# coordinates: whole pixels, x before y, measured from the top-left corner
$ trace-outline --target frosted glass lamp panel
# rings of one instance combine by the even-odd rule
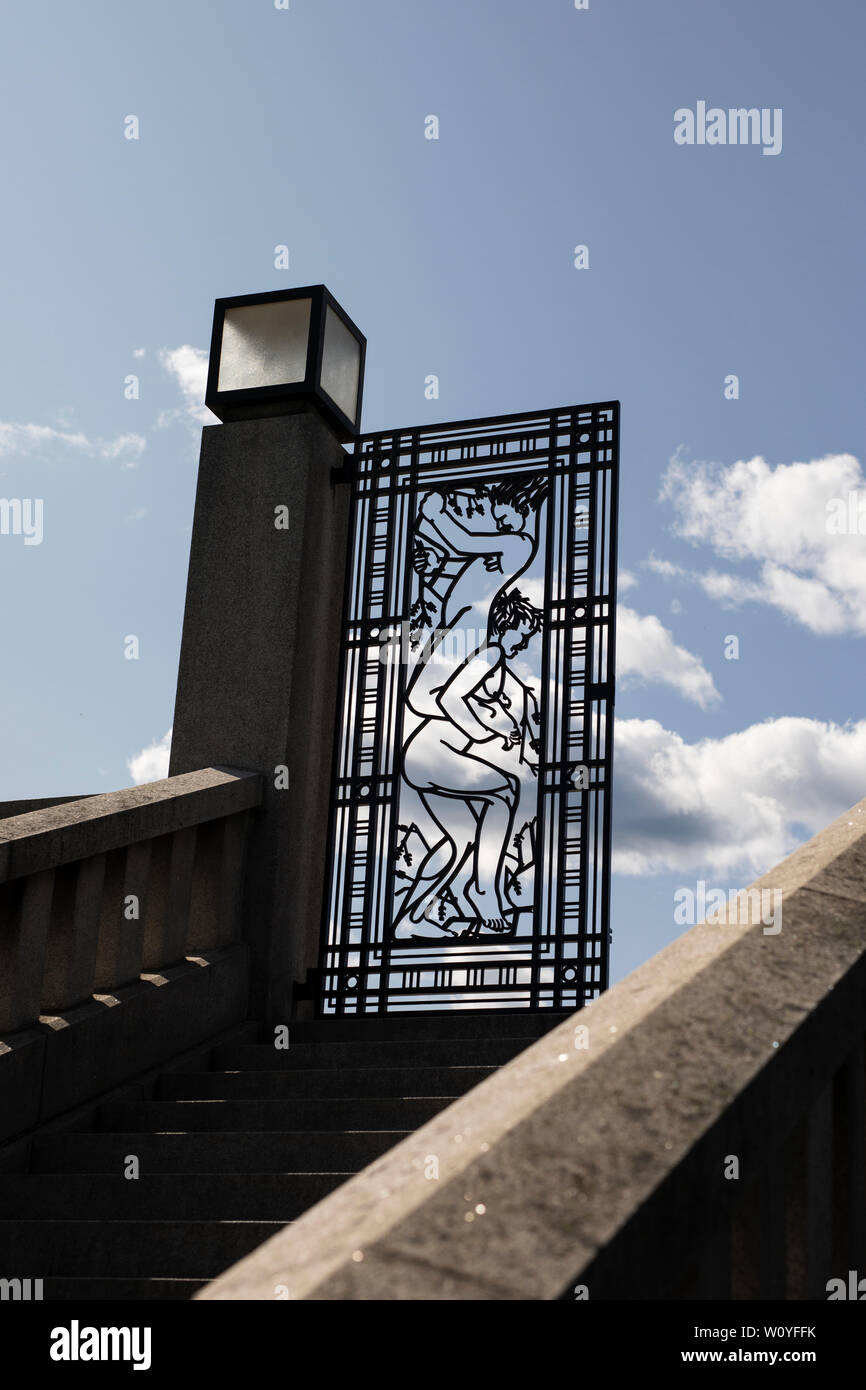
[[[305,379],[310,326],[311,299],[292,300],[226,308],[224,319],[218,385],[219,392],[299,383]]]
[[[328,306],[326,311],[321,378],[321,387],[351,422],[356,423],[361,356],[360,345],[339,316]]]

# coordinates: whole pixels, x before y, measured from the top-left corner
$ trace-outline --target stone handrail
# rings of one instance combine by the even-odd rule
[[[731,908],[718,924],[697,924],[580,1013],[575,1014],[196,1295],[205,1299],[418,1300],[827,1298],[829,1280],[866,1272],[866,1153],[864,1149],[864,1032],[866,1028],[866,800],[753,885],[783,895],[780,931]]]
[[[210,769],[0,820],[0,1034],[27,1026],[43,1014],[60,1014],[94,994],[107,994],[145,973],[182,959],[188,953],[226,944],[237,936],[246,814],[262,797],[259,774]]]
[[[19,1105],[20,1114],[39,1120],[156,1061],[175,1044],[190,1044],[246,1011],[246,950],[240,946],[244,864],[249,815],[262,799],[260,773],[209,768],[134,788],[58,804],[0,820],[0,1097],[24,1081],[41,1096],[35,1106]],[[56,1071],[56,1090],[50,1100],[43,1094],[51,1029],[58,1045],[73,1022],[79,1053],[74,1075]],[[160,992],[163,1014],[169,994],[175,1002],[157,1029],[141,1014],[142,994],[172,979],[174,989]],[[212,983],[188,979],[193,964],[204,965],[222,959],[223,996],[216,998]],[[81,1066],[81,1050],[93,1050],[93,1066]],[[237,955],[229,971],[225,960],[230,949]],[[128,1000],[127,1013],[112,1006]],[[110,1028],[103,1015],[113,1013]]]

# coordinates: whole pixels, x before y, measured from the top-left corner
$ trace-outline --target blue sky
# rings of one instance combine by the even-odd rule
[[[162,739],[171,724],[200,430],[200,381],[215,297],[325,282],[368,336],[365,429],[618,398],[622,403],[620,683],[618,693],[614,979],[675,936],[673,889],[698,881],[741,887],[866,792],[862,641],[866,632],[866,534],[828,530],[828,502],[855,492],[863,506],[862,58],[866,13],[855,0],[728,0],[595,0],[579,12],[571,0],[367,0],[292,0],[287,11],[266,0],[151,0],[143,6],[49,1],[7,13],[0,59],[0,172],[3,178],[0,497],[44,500],[42,544],[0,534],[0,590],[3,596],[1,798],[96,792],[130,784],[130,761]],[[771,157],[754,145],[676,145],[674,111],[707,107],[782,109],[782,151]],[[133,763],[136,777],[158,776],[158,757]],[[289,270],[274,269],[274,247],[289,246]],[[139,637],[140,660],[123,658],[128,633]],[[140,139],[123,138],[126,116],[138,116]],[[424,397],[427,375],[440,377],[439,400]],[[574,269],[577,244],[589,247],[589,268]],[[125,399],[124,380],[139,376],[139,399]],[[439,117],[439,140],[424,139],[429,114]],[[739,377],[739,398],[725,399],[725,377]],[[729,636],[739,639],[739,659],[724,658]]]

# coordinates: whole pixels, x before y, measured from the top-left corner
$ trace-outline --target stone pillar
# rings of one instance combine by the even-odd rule
[[[342,468],[346,454],[318,413],[307,412],[207,426],[203,430],[172,740],[170,776],[216,765],[262,772],[265,784],[263,805],[251,817],[245,900],[245,934],[251,950],[251,1015],[272,1022],[288,1021],[293,987],[317,961],[323,897],[331,767],[350,500],[349,484],[332,479],[332,470]],[[282,766],[288,768],[288,788],[279,787]]]

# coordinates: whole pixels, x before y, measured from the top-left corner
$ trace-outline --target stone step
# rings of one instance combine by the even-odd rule
[[[226,1072],[180,1073],[164,1075],[160,1080],[156,1098],[158,1102],[186,1100],[244,1100],[357,1098],[420,1097],[458,1097],[493,1073],[496,1067],[470,1066],[448,1067],[395,1066],[388,1068],[296,1069]]]
[[[96,1108],[91,1133],[59,1130],[33,1138],[30,1173],[9,1173],[0,1180],[0,1275],[43,1280],[43,1298],[49,1301],[185,1299],[463,1095],[569,1015],[463,1012],[291,1022],[289,1050],[277,1050],[254,1024],[228,1036],[210,1051],[210,1071],[203,1052],[158,1077],[152,1100],[109,1101]],[[140,1178],[129,1180],[123,1176],[130,1154],[139,1158]]]
[[[188,1300],[208,1282],[200,1279],[166,1278],[125,1278],[75,1277],[67,1278],[56,1276],[43,1280],[43,1299],[48,1302],[63,1301],[150,1301]]]
[[[233,1131],[245,1133],[320,1130],[374,1130],[391,1129],[414,1130],[453,1103],[454,1096],[414,1098],[365,1098],[271,1100],[203,1100],[160,1102],[112,1102],[98,1108],[95,1124],[99,1130],[165,1134],[172,1133]]]
[[[24,1213],[31,1220],[56,1221],[74,1216],[76,1220],[135,1221],[267,1221],[290,1222],[342,1184],[352,1173],[323,1173],[149,1174],[145,1170],[138,1179],[128,1179],[119,1174],[7,1174],[0,1183],[0,1220],[20,1218]]]
[[[506,1064],[536,1039],[518,1038],[486,1039],[428,1039],[413,1043],[398,1041],[297,1042],[290,1024],[289,1047],[281,1050],[269,1044],[247,1045],[223,1045],[214,1049],[210,1064],[218,1071],[263,1071],[406,1066],[498,1066]]]
[[[127,1154],[135,1154],[140,1160],[141,1170],[147,1174],[330,1173],[361,1170],[407,1136],[408,1128],[376,1131],[335,1132],[331,1131],[171,1133],[163,1134],[113,1132],[103,1133],[65,1133],[36,1138],[33,1143],[31,1163],[33,1173],[123,1174]]]
[[[43,1302],[119,1302],[157,1300],[166,1301],[190,1298],[207,1284],[207,1279],[64,1279],[59,1275],[43,1281]]]
[[[45,1221],[21,1219],[0,1221],[0,1265],[5,1277],[46,1278],[56,1275],[66,1276],[211,1279],[285,1227],[282,1222],[74,1220]]]
[[[352,1041],[397,1041],[437,1039],[472,1039],[525,1038],[528,1042],[539,1037],[571,1015],[570,1011],[533,1013],[528,1011],[496,1012],[474,1012],[456,1010],[446,1013],[426,1012],[415,1014],[361,1017],[343,1016],[312,1020],[297,1020],[288,1023],[290,1040],[300,1043],[322,1043]]]

